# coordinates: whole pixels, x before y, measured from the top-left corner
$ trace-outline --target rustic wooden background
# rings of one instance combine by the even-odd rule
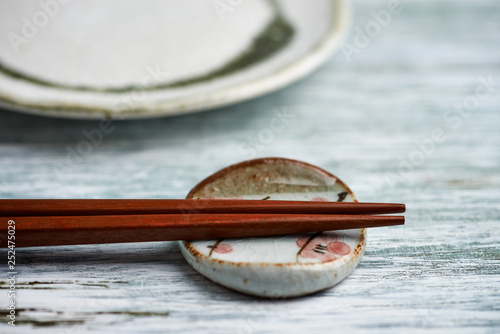
[[[430,0],[424,1],[402,1],[402,9],[381,32],[362,45],[354,30],[345,44],[359,48],[351,56],[341,51],[312,76],[283,90],[252,101],[204,113],[171,118],[113,123],[114,130],[82,160],[56,174],[53,166],[65,165],[68,152],[85,139],[82,131],[96,129],[99,122],[42,118],[1,110],[0,115],[0,198],[182,198],[198,181],[226,165],[255,157],[280,156],[302,160],[325,168],[344,180],[362,201],[404,202],[408,207],[406,227],[369,230],[367,251],[358,268],[342,283],[329,290],[302,298],[276,301],[247,297],[214,284],[188,267],[174,242],[23,249],[17,250],[17,281],[18,315],[15,329],[7,325],[7,254],[5,250],[0,281],[1,333],[152,333],[175,332],[248,333],[325,331],[330,332],[387,333],[415,332],[496,333],[500,331],[500,77],[500,7],[497,0],[472,1]],[[387,8],[387,1],[364,0],[353,3],[355,11],[354,27],[363,29],[376,19],[373,12]],[[268,129],[276,111],[287,113],[286,126],[270,135]],[[423,153],[419,145],[434,138],[438,140]],[[466,103],[463,116],[451,109]],[[482,80],[494,80],[485,87]]]

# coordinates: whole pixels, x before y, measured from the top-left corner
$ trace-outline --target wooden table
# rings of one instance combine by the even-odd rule
[[[357,53],[338,52],[324,67],[306,79],[283,90],[252,101],[204,113],[172,118],[112,123],[115,127],[92,152],[58,175],[55,171],[85,137],[81,131],[98,128],[99,122],[34,117],[2,110],[0,114],[0,198],[182,198],[200,179],[229,164],[256,157],[283,156],[312,163],[331,171],[345,181],[362,201],[404,202],[408,207],[406,227],[369,230],[367,251],[358,268],[342,283],[331,289],[311,296],[289,300],[269,300],[247,297],[212,283],[189,267],[173,242],[17,249],[17,315],[15,328],[7,325],[7,251],[3,251],[0,303],[2,317],[0,333],[162,333],[167,332],[192,333],[291,333],[322,332],[395,333],[407,332],[500,333],[500,110],[500,7],[496,0],[474,1],[402,1],[402,12],[392,16],[390,23],[363,45],[355,45],[356,29],[345,42],[357,48]],[[387,8],[387,1],[356,1],[354,26],[362,30],[375,20],[373,12]],[[288,124],[269,139],[259,134],[269,126],[276,110],[289,113]]]

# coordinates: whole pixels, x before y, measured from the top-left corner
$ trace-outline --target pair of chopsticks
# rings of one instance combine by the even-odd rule
[[[377,203],[279,201],[215,199],[198,199],[194,200],[0,200],[1,233],[0,237],[1,247],[7,247],[7,236],[15,235],[15,247],[22,247],[109,243],[211,239],[260,236],[399,225],[404,225],[404,216],[378,216],[382,214],[401,213],[405,211],[405,204]],[[12,232],[12,225],[15,225],[15,233]]]

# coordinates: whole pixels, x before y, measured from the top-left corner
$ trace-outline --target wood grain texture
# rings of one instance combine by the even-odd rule
[[[358,268],[344,281],[332,289],[303,298],[276,301],[251,298],[226,289],[205,279],[186,264],[175,243],[167,242],[21,249],[17,253],[19,312],[15,329],[0,320],[0,332],[13,333],[175,333],[208,332],[212,333],[329,332],[384,333],[418,332],[433,333],[498,333],[500,329],[500,131],[500,8],[495,0],[468,1],[402,1],[403,10],[363,49],[348,62],[341,51],[316,73],[284,90],[252,101],[209,112],[173,118],[113,123],[115,130],[79,162],[58,175],[54,170],[54,163],[65,164],[68,152],[86,138],[82,132],[100,127],[98,122],[41,118],[4,111],[0,112],[0,198],[183,198],[198,181],[226,165],[259,156],[283,156],[315,164],[337,175],[353,190],[361,202],[402,202],[407,204],[406,227],[369,230],[367,251]],[[449,122],[442,118],[449,109],[473,96],[481,79],[492,76],[495,90],[465,117]],[[362,28],[374,19],[372,12],[387,8],[386,1],[356,1],[354,27]],[[437,127],[443,131],[447,139],[439,143],[417,164],[401,170],[406,160],[417,158],[418,143],[430,138]],[[285,110],[289,114],[280,130],[267,137],[270,122]],[[0,305],[6,309],[6,258],[2,269]],[[354,44],[355,31],[346,41]]]
[[[124,199],[75,199],[67,200],[51,199],[47,200],[41,199],[29,200],[21,199],[0,200],[0,217],[57,216],[119,215],[160,214],[175,214],[186,215],[209,214],[336,214],[389,214],[405,212],[405,205],[394,203],[360,203],[313,201],[279,201],[229,199],[151,199]],[[349,193],[343,192],[339,197],[345,197]]]
[[[355,229],[404,225],[404,216],[384,215],[317,215],[305,214],[301,215],[279,214],[208,214],[186,215],[149,215],[59,216],[27,217],[15,217],[3,218],[4,221],[14,221],[16,227],[11,234],[15,237],[15,247],[25,247],[117,243],[164,241],[201,240],[252,237],[325,231]],[[8,246],[8,228],[1,229],[0,244],[4,247]]]

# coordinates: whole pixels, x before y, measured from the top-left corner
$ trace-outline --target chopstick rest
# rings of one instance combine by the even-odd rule
[[[341,281],[353,271],[359,262],[365,250],[366,242],[366,228],[336,231],[318,232],[262,237],[189,241],[178,242],[181,251],[188,263],[196,270],[216,283],[243,293],[263,297],[282,298],[306,295],[331,287]],[[325,201],[340,202],[357,202],[353,192],[335,176],[317,167],[298,161],[279,158],[267,158],[248,161],[228,167],[212,175],[197,185],[188,195],[188,199],[211,198],[270,200]]]

